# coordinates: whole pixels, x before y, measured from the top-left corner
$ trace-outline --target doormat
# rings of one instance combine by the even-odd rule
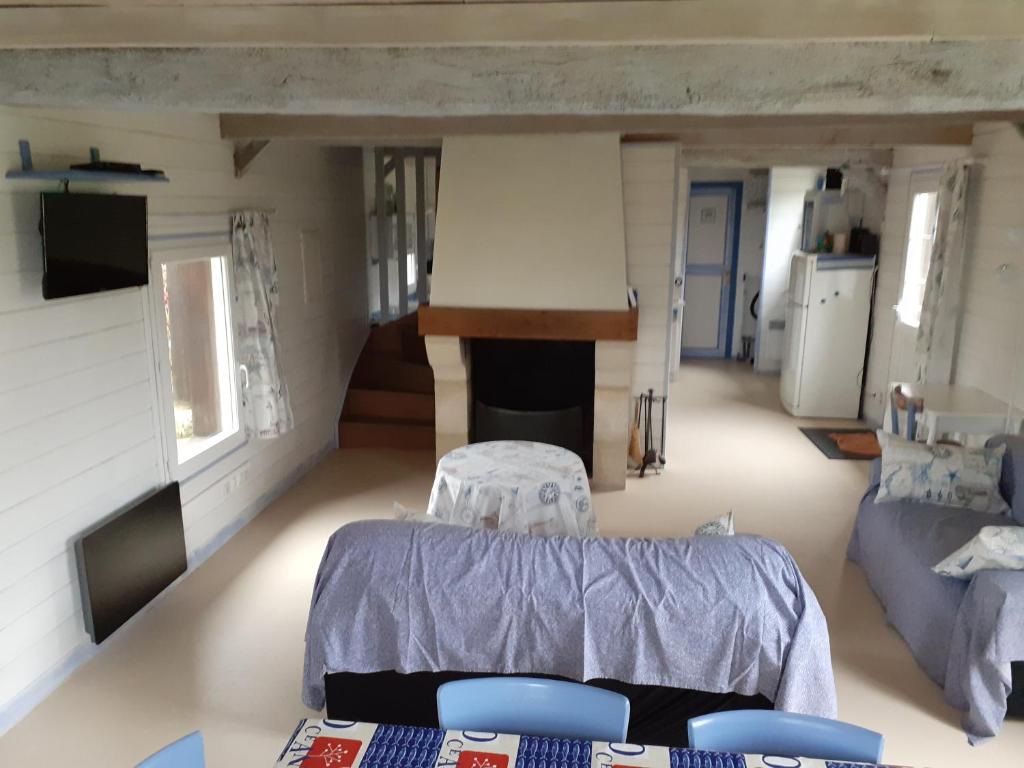
[[[821,428],[799,427],[800,431],[829,459],[848,460],[871,460],[881,456],[881,449],[874,431],[861,428],[846,429],[840,428]]]

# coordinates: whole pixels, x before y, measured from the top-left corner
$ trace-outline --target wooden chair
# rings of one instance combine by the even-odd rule
[[[906,413],[906,432],[904,436],[913,442],[916,438],[917,416],[924,410],[924,399],[920,397],[909,397],[903,392],[901,385],[896,385],[890,395],[891,419],[891,431],[897,435],[901,434],[899,414],[902,411]]]

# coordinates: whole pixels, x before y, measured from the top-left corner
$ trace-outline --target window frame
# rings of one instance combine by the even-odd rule
[[[160,428],[167,472],[169,480],[184,481],[200,473],[243,446],[248,440],[244,424],[243,401],[239,363],[236,356],[237,346],[233,314],[234,278],[230,241],[187,244],[174,237],[172,241],[150,244],[150,276],[146,291],[150,320],[150,335],[152,344]],[[235,430],[211,441],[209,445],[185,460],[179,462],[170,367],[169,348],[164,318],[162,265],[214,258],[224,258],[225,321],[227,325],[228,388],[235,398],[233,403]]]
[[[917,314],[918,320],[917,324],[906,321],[910,314],[904,314],[903,298],[907,282],[907,272],[909,252],[913,227],[914,202],[918,195],[925,194],[936,194],[936,221],[941,212],[938,209],[938,195],[940,180],[940,172],[929,170],[912,172],[908,185],[907,204],[898,289],[896,303],[893,307],[897,322],[906,327],[916,331],[920,324],[920,310]],[[925,288],[922,294],[922,306],[927,284],[927,273],[926,273]],[[928,272],[930,272],[931,258],[931,252],[929,255]]]

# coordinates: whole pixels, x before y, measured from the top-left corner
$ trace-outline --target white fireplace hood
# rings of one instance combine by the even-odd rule
[[[444,139],[439,188],[430,304],[435,307],[589,310],[623,310],[627,308],[625,247],[620,145],[618,134],[568,134],[560,135],[478,136]]]

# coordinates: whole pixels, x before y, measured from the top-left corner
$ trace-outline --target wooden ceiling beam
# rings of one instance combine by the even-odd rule
[[[1024,19],[1018,0],[900,0],[894,3],[871,0],[774,0],[770,3],[745,0],[637,0],[630,2],[378,2],[331,2],[306,0],[182,0],[172,3],[123,0],[1,0],[0,5],[0,47],[277,46],[600,44],[696,44],[730,42],[831,41],[923,41],[1024,38]]]
[[[415,118],[557,116],[621,115],[646,120],[651,116],[727,117],[946,115],[954,123],[958,114],[1024,112],[1024,43],[1023,39],[979,42],[810,43],[676,46],[594,46],[355,48],[273,48],[0,50],[0,103],[9,105],[259,113],[322,114]]]
[[[894,153],[892,149],[870,148],[818,147],[796,147],[782,148],[778,147],[714,148],[697,149],[684,147],[681,151],[680,162],[684,167],[717,168],[764,168],[782,166],[844,167],[885,168],[892,166]]]
[[[975,122],[995,120],[1021,121],[1022,113],[987,113],[955,116],[953,124],[949,115],[852,117],[822,116],[794,117],[722,117],[647,115],[555,115],[477,116],[430,118],[373,116],[249,114],[222,114],[220,120],[222,137],[229,139],[309,139],[355,144],[438,140],[445,136],[537,133],[622,132],[626,141],[670,140],[689,147],[784,147],[803,146],[890,147],[905,145],[970,145]]]

